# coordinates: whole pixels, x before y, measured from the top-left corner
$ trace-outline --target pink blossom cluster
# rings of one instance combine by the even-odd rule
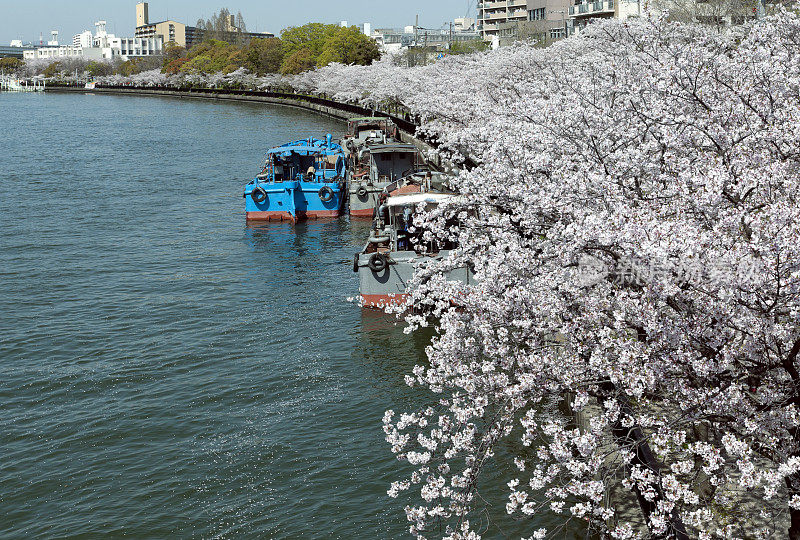
[[[726,30],[670,22],[659,16],[591,25],[584,33],[544,49],[521,45],[408,70],[381,64],[371,69],[335,67],[316,71],[316,88],[343,99],[402,103],[425,121],[421,130],[451,162],[477,164],[459,169],[451,185],[460,195],[425,216],[427,235],[460,245],[445,261],[418,269],[407,317],[410,329],[433,325],[437,335],[428,349],[429,365],[418,367],[408,382],[431,389],[436,405],[414,414],[386,414],[383,427],[393,450],[414,472],[391,486],[390,496],[412,491],[420,498],[406,509],[413,535],[468,538],[480,533],[468,524],[482,503],[479,478],[500,447],[513,447],[517,474],[508,479],[506,512],[531,521],[530,536],[541,539],[560,532],[540,527],[543,516],[556,516],[612,538],[663,537],[800,537],[800,141],[800,21],[794,13],[783,13]],[[443,279],[449,268],[472,267],[477,282],[467,285]],[[581,279],[581,261],[590,256],[606,270],[594,280]],[[620,485],[640,509],[641,520],[620,511],[626,499],[611,495]],[[664,269],[658,272],[630,272],[630,260]],[[715,271],[680,271],[688,265]]]

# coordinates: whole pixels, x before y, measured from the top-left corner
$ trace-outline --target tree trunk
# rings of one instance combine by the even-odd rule
[[[790,510],[791,525],[788,531],[788,535],[790,540],[800,540],[800,510]]]
[[[661,465],[654,456],[640,427],[636,426],[630,427],[624,427],[620,419],[612,428],[612,433],[618,445],[624,448],[631,448],[634,452],[634,456],[628,466],[639,466],[651,470],[659,477]],[[653,536],[653,538],[664,539],[689,540],[685,527],[676,511],[669,518],[668,531],[664,535]],[[661,485],[656,485],[657,497],[654,501],[648,501],[637,487],[632,487],[646,521],[655,512],[659,498],[663,498],[664,494]],[[618,394],[613,384],[609,382],[602,385],[603,389],[615,396],[621,402],[621,417],[627,415],[633,418],[634,414],[629,404],[624,397]],[[799,535],[796,540],[800,540]]]

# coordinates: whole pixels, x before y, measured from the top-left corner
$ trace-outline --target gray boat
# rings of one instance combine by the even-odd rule
[[[405,180],[387,187],[384,200],[376,213],[374,224],[369,240],[362,251],[356,254],[354,261],[354,271],[358,273],[361,300],[364,307],[380,308],[403,303],[408,295],[410,282],[414,274],[415,266],[426,261],[435,262],[446,258],[453,246],[424,245],[424,251],[420,242],[422,231],[418,229],[411,233],[415,213],[420,204],[425,204],[428,209],[452,197],[452,194],[431,190],[432,174],[423,175],[412,175],[412,181]],[[469,283],[474,279],[471,271],[466,268],[449,271],[448,279]]]
[[[350,168],[349,179],[349,201],[350,215],[354,217],[372,218],[374,214],[381,194],[385,188],[400,179],[408,176],[425,168],[420,153],[414,145],[397,142],[390,142],[383,144],[375,144],[367,142],[362,148],[354,161],[355,165]]]
[[[399,136],[398,129],[391,119],[383,117],[357,117],[348,120],[348,126],[346,135],[340,141],[341,146],[345,149],[347,157],[353,157],[357,156],[359,152],[368,142],[375,143],[384,143],[388,141],[392,141],[399,140]],[[355,165],[351,161],[349,165]]]

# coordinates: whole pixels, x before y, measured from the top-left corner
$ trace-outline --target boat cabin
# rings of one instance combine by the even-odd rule
[[[264,168],[259,176],[260,180],[279,182],[287,181],[332,182],[342,179],[345,174],[345,160],[340,146],[332,143],[329,135],[328,140],[309,139],[274,148],[267,152]]]
[[[424,203],[426,209],[430,209],[453,196],[448,194],[434,193],[417,193],[408,195],[400,195],[388,198],[385,204],[387,208],[388,217],[389,245],[389,250],[394,252],[403,251],[413,251],[422,237],[423,231],[417,226],[414,232],[410,231],[414,226],[414,217],[420,204]],[[430,251],[432,246],[428,246]]]
[[[348,120],[348,129],[345,138],[350,139],[357,144],[364,144],[369,138],[378,139],[397,139],[398,131],[396,126],[391,119],[383,117],[361,117]]]
[[[389,184],[409,175],[423,168],[423,163],[419,151],[412,144],[396,143],[371,145],[368,148],[370,159],[370,180],[375,184]]]

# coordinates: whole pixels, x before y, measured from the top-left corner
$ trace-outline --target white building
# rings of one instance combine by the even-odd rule
[[[44,59],[73,58],[84,58],[88,60],[103,60],[102,49],[68,46],[58,46],[56,47],[40,47],[33,50],[28,50],[24,51],[23,56],[25,60]]]
[[[378,45],[382,53],[397,54],[412,48],[419,47],[427,49],[434,49],[440,53],[446,53],[453,45],[481,39],[481,35],[476,30],[457,30],[443,29],[433,30],[411,26],[407,26],[402,29],[375,29],[370,36]]]
[[[472,18],[463,17],[454,19],[454,30],[460,32],[464,32],[471,31],[475,30],[476,20]]]
[[[107,32],[107,21],[99,21],[95,23],[96,30],[94,34],[87,30],[73,37],[73,44],[69,46],[63,46],[51,45],[47,47],[40,47],[34,50],[24,52],[24,59],[30,59],[77,57],[92,60],[111,60],[118,57],[125,62],[131,58],[160,55],[163,51],[163,38],[159,36],[147,38],[121,38]],[[53,33],[55,39],[58,33]]]
[[[163,51],[163,40],[159,37],[154,38],[116,38],[119,42],[119,54],[124,59],[128,59],[134,57],[140,57],[161,55]]]
[[[92,47],[93,36],[91,31],[87,30],[79,34],[75,35],[73,38],[73,47]]]

